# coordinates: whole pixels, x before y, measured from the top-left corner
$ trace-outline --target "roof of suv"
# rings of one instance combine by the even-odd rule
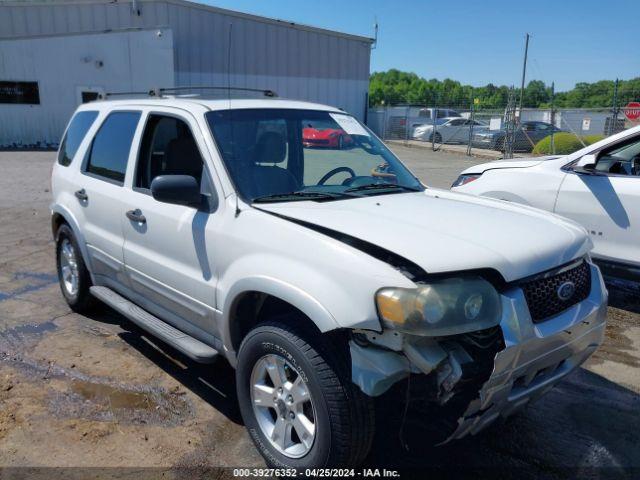
[[[244,99],[209,99],[197,96],[187,97],[189,96],[166,96],[160,98],[134,97],[123,99],[113,99],[99,100],[84,104],[78,109],[91,109],[97,106],[104,107],[143,106],[171,106],[186,109],[194,105],[199,105],[211,110],[244,109],[271,109],[273,108],[292,109],[318,110],[345,113],[339,109],[326,105],[302,101],[283,99]]]

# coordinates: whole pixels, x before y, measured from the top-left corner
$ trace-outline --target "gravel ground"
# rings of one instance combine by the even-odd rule
[[[157,470],[143,470],[147,467],[170,469],[171,476],[194,478],[194,469],[224,466],[263,466],[245,431],[236,406],[232,370],[222,361],[212,366],[199,366],[168,347],[149,339],[127,320],[105,307],[88,317],[71,313],[57,287],[49,218],[49,177],[54,154],[50,152],[0,152],[0,461],[7,478],[24,476],[25,469],[12,470],[5,467],[118,467],[116,477],[132,472],[158,474]],[[606,342],[587,364],[522,414],[475,437],[436,450],[420,459],[423,463],[446,471],[460,464],[495,477],[506,468],[514,478],[598,478],[640,474],[640,301],[613,290]],[[447,188],[463,168],[480,161],[451,154],[401,147],[393,148],[428,185]],[[70,470],[46,470],[46,479],[68,474]]]

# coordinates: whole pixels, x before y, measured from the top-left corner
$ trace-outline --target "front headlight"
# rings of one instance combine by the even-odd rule
[[[453,188],[465,185],[480,178],[482,174],[478,174],[461,174],[452,185],[451,188]]]
[[[385,326],[405,333],[422,336],[441,336],[457,334],[489,328],[499,324],[501,315],[501,301],[498,293],[490,283],[479,277],[461,277],[433,281],[413,289],[401,288],[383,288],[376,293],[376,301],[379,315]]]

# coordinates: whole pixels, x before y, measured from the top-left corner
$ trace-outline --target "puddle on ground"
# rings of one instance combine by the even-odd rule
[[[10,336],[22,336],[26,335],[39,334],[52,331],[58,328],[53,321],[48,321],[43,323],[35,324],[30,324],[20,325],[9,329],[2,332],[3,335]]]
[[[5,330],[0,330],[0,352],[5,353],[12,351],[24,351],[33,341],[37,341],[40,335],[54,331],[59,327],[52,321],[47,321],[42,323],[25,324],[16,326]]]
[[[162,388],[147,386],[129,386],[116,383],[106,382],[101,379],[89,378],[71,378],[67,390],[57,390],[50,396],[49,407],[50,411],[59,417],[74,418],[122,423],[176,425],[193,416],[194,412],[190,403],[184,396],[168,392]]]
[[[166,426],[176,426],[193,417],[195,413],[191,402],[181,389],[169,391],[159,386],[149,385],[127,385],[102,377],[87,375],[75,369],[67,369],[59,366],[52,362],[45,362],[30,358],[19,351],[3,351],[0,344],[0,360],[19,371],[23,380],[37,384],[39,388],[47,392],[47,407],[50,413],[59,418],[70,418],[127,424],[160,424]]]
[[[101,384],[84,381],[72,381],[71,390],[85,399],[99,404],[103,403],[114,409],[138,409],[151,410],[155,408],[157,404],[148,393],[123,390],[106,384]]]
[[[11,291],[7,292],[0,291],[0,302],[17,297],[17,296],[32,293],[50,286],[58,282],[57,274],[34,272],[15,272],[13,275],[13,281],[19,282],[26,281],[26,284]]]

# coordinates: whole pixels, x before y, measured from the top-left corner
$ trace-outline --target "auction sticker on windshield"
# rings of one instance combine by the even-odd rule
[[[360,123],[358,123],[356,119],[348,115],[340,114],[330,113],[330,115],[339,125],[347,134],[354,135],[360,135],[369,136],[368,132],[364,129]]]

